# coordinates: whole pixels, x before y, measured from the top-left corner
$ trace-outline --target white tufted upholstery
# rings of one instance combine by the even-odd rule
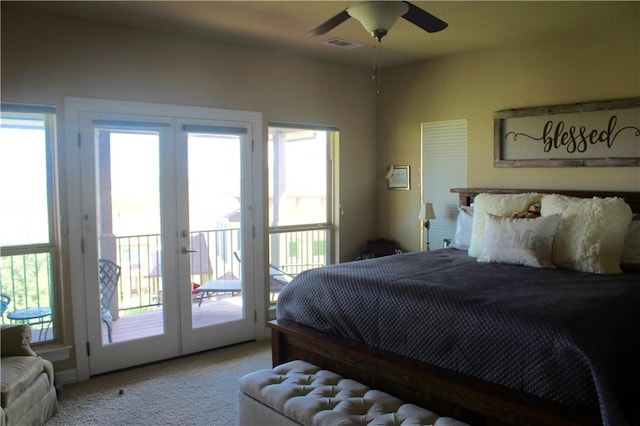
[[[408,426],[414,425],[459,426],[466,424],[451,418],[440,417],[435,413],[412,404],[407,404],[397,398],[383,392],[372,389],[356,381],[344,378],[330,371],[320,369],[316,366],[306,362],[297,360],[286,363],[271,369],[260,370],[248,374],[241,378],[239,383],[241,392],[301,425],[385,425],[389,426],[398,425]]]

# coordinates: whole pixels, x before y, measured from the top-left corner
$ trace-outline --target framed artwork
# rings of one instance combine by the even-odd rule
[[[640,167],[640,98],[626,99],[499,111],[494,114],[494,167],[572,167],[589,166],[612,167]]]
[[[399,190],[410,190],[410,166],[406,165],[399,165],[397,166],[391,166],[387,174],[387,185],[388,189]]]

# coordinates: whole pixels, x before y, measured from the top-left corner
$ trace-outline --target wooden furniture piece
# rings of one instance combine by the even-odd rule
[[[480,193],[501,194],[516,194],[530,192],[549,194],[554,193],[573,197],[586,198],[598,197],[602,198],[609,197],[618,197],[623,199],[631,208],[634,213],[640,213],[640,192],[622,191],[594,191],[572,190],[536,189],[507,189],[485,188],[452,188],[450,192],[459,194],[459,205],[470,206],[475,196]]]
[[[599,413],[586,413],[571,409],[496,385],[466,376],[419,361],[350,341],[287,320],[275,320],[268,323],[272,333],[272,354],[274,367],[289,361],[300,359],[361,382],[406,401],[428,408],[444,416],[448,416],[475,425],[523,424],[528,425],[599,425]]]
[[[274,366],[296,359],[303,360],[374,387],[404,400],[433,410],[444,416],[449,416],[474,425],[501,425],[506,424],[545,425],[600,425],[600,413],[575,409],[447,370],[429,364],[332,335],[287,320],[275,320],[268,323],[272,333],[272,353]],[[459,194],[462,205],[470,205],[476,194],[483,193],[505,193],[509,194],[529,192],[553,193],[586,198],[597,197],[620,197],[625,199],[635,213],[640,213],[640,192],[542,190],[516,189],[468,189],[456,188],[451,191]]]

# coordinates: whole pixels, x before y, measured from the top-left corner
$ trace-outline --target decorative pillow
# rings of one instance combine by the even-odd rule
[[[640,270],[640,215],[635,215],[632,221],[629,225],[625,238],[622,255],[621,262],[622,269],[633,270]]]
[[[542,216],[557,214],[562,214],[554,242],[552,260],[556,267],[594,273],[622,273],[620,266],[624,241],[632,216],[631,208],[621,198],[600,198],[596,197],[589,199],[570,197],[556,194],[550,194],[543,197],[541,205]]]
[[[554,236],[560,220],[560,215],[556,214],[550,216],[534,218],[522,218],[500,217],[485,212],[485,230],[481,255],[476,259],[480,262],[507,263],[542,268],[555,268],[551,261]]]
[[[467,206],[457,206],[458,213],[454,237],[453,237],[451,245],[455,248],[461,250],[468,250],[470,245],[472,229],[473,215],[473,210]]]
[[[18,324],[14,325],[2,325],[1,332],[2,343],[0,352],[2,357],[17,356],[37,356],[30,346],[31,334],[31,329],[29,325]]]
[[[471,239],[468,254],[473,257],[478,257],[481,255],[484,232],[485,220],[485,213],[490,213],[494,215],[506,217],[511,215],[515,212],[525,211],[532,204],[541,202],[542,194],[538,193],[508,194],[491,194],[483,193],[477,195],[474,200],[474,209]]]

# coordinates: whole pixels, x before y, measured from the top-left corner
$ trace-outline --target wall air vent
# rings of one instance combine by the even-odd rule
[[[336,38],[332,38],[322,43],[325,44],[335,46],[346,49],[350,49],[357,48],[363,46],[360,44],[341,39]]]

